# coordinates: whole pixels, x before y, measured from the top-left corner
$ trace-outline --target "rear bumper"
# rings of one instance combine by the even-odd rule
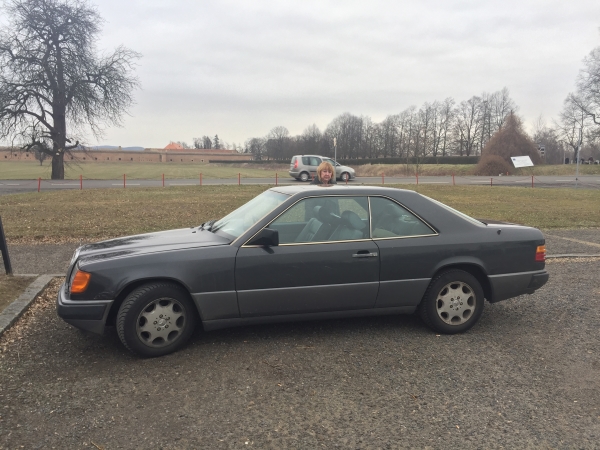
[[[492,298],[488,300],[492,303],[511,298],[525,294],[531,294],[544,285],[549,280],[549,274],[544,270],[540,271],[506,274],[489,276],[492,293]]]
[[[57,297],[57,314],[66,322],[78,328],[98,334],[103,334],[106,321],[113,300],[94,300],[74,301],[67,299],[65,288],[65,283],[60,288]]]

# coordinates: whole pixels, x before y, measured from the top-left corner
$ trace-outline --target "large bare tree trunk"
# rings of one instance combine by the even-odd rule
[[[55,152],[52,158],[52,167],[51,180],[64,180],[64,151],[59,152]]]

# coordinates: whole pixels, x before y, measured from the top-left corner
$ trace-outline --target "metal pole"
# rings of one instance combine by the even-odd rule
[[[580,159],[580,154],[581,146],[580,144],[577,148],[576,174],[576,184],[575,186],[577,189],[578,185],[579,165]]]
[[[3,227],[2,222],[0,216],[0,251],[2,255],[4,265],[6,274],[12,276],[12,269],[9,256],[8,249],[6,241]]]
[[[337,140],[334,136],[334,141],[333,139],[334,145],[334,161],[337,165]],[[335,171],[335,168],[334,169]]]

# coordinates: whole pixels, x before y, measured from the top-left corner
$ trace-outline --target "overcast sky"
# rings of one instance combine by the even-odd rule
[[[193,137],[218,134],[222,141],[241,144],[248,138],[266,135],[273,127],[283,125],[295,136],[314,123],[323,131],[334,117],[344,112],[369,116],[376,122],[410,107],[452,96],[458,103],[482,92],[493,92],[507,87],[526,123],[532,123],[541,113],[549,121],[557,115],[567,94],[572,90],[584,57],[600,43],[600,0],[475,0],[371,0],[367,1],[203,0],[95,0],[95,4],[105,21],[99,47],[107,51],[121,44],[143,54],[136,71],[143,87],[134,94],[136,101],[122,127],[108,129],[101,143],[126,146],[165,147],[171,140],[192,143]]]

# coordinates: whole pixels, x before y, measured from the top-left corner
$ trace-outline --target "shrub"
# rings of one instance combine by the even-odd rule
[[[480,161],[475,170],[475,175],[488,176],[497,176],[501,174],[510,174],[514,169],[512,165],[507,162],[504,158],[498,155],[488,154],[483,156]]]

